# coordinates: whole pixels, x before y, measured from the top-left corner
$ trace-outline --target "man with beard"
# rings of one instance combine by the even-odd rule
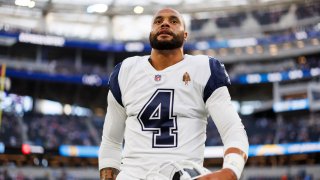
[[[165,8],[158,11],[153,18],[152,27],[149,38],[152,49],[151,55],[139,57],[137,56],[128,58],[116,66],[110,77],[109,86],[108,105],[99,154],[100,179],[109,179],[132,180],[147,179],[151,169],[168,161],[172,162],[191,161],[201,166],[203,164],[206,134],[207,116],[211,116],[218,129],[224,145],[224,160],[222,170],[211,172],[197,179],[239,179],[247,159],[248,147],[248,141],[244,127],[236,111],[232,106],[227,86],[231,84],[223,64],[214,58],[203,55],[192,56],[183,53],[183,46],[188,34],[185,29],[185,23],[180,13],[170,8]],[[173,173],[175,178],[178,173]],[[123,140],[125,143],[122,150]]]

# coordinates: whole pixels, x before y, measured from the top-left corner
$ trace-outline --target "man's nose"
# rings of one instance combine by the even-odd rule
[[[169,27],[169,22],[165,20],[165,21],[162,22],[161,27]]]

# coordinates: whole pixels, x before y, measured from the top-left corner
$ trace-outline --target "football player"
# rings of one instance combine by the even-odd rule
[[[99,153],[99,167],[101,179],[116,179],[124,180],[147,179],[147,174],[152,168],[169,160],[176,162],[183,161],[191,161],[202,166],[204,158],[204,153],[206,136],[207,116],[211,116],[218,129],[224,145],[224,161],[221,170],[209,173],[197,179],[239,179],[247,159],[248,149],[248,139],[243,125],[240,118],[231,103],[231,99],[227,87],[231,83],[223,64],[214,58],[203,55],[195,56],[184,54],[183,46],[188,36],[183,18],[179,12],[170,8],[163,8],[155,14],[152,23],[152,27],[149,38],[152,49],[151,55],[130,57],[116,66],[110,77],[108,99],[108,105]]]

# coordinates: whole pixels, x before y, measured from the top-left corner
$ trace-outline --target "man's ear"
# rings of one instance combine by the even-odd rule
[[[184,41],[186,41],[188,37],[188,32],[184,32]]]

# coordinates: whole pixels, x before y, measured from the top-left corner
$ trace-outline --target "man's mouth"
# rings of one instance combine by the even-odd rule
[[[163,35],[173,35],[173,33],[171,31],[167,30],[160,30],[157,34],[157,36],[165,34]]]

